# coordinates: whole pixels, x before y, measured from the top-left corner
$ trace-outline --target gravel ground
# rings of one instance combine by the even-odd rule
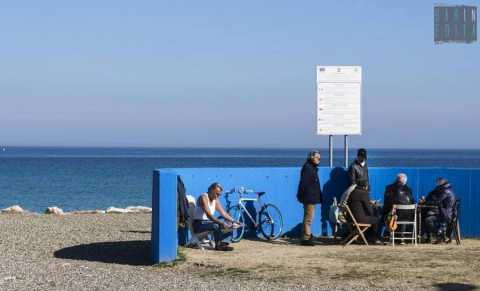
[[[91,214],[58,216],[33,214],[13,215],[2,214],[0,218],[0,290],[229,290],[291,290],[295,289],[322,290],[365,290],[416,289],[471,290],[480,284],[479,270],[480,240],[467,240],[463,247],[446,246],[394,247],[372,247],[354,246],[347,248],[336,246],[317,246],[310,248],[302,247],[287,241],[271,243],[244,240],[235,246],[235,251],[228,253],[189,249],[182,249],[187,261],[168,267],[153,266],[149,263],[150,241],[150,214],[127,214],[111,215]],[[399,270],[400,274],[394,274],[395,270]]]

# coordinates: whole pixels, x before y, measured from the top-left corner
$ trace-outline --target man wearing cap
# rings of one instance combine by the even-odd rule
[[[299,202],[303,204],[304,209],[303,226],[301,244],[307,246],[313,246],[313,236],[311,231],[311,227],[315,209],[315,205],[321,203],[321,193],[320,182],[318,176],[318,165],[319,165],[321,156],[319,151],[314,150],[309,153],[308,157],[301,170],[300,180],[297,193],[297,198]]]
[[[363,223],[372,225],[369,237],[371,241],[377,244],[381,243],[378,237],[378,229],[379,219],[376,215],[371,202],[369,194],[370,189],[368,172],[368,168],[366,163],[367,159],[367,153],[365,149],[362,148],[357,151],[357,158],[349,167],[348,173],[351,185],[356,185],[356,187],[351,194],[347,202],[353,215],[358,223]]]
[[[350,184],[353,185],[353,184],[357,185],[357,189],[360,188],[369,191],[370,188],[369,183],[368,167],[366,163],[367,159],[367,151],[362,148],[357,151],[357,159],[351,164],[349,168],[348,173],[350,180]]]

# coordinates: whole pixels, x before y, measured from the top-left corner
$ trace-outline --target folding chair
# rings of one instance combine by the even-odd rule
[[[212,235],[214,231],[209,231],[201,233],[195,233],[193,227],[193,221],[194,213],[196,206],[196,199],[190,195],[186,195],[187,200],[189,205],[188,210],[188,215],[189,217],[188,222],[188,226],[190,234],[190,239],[187,246],[197,248],[204,249],[204,246],[210,245],[209,246],[214,248],[213,241],[208,239],[210,235]]]
[[[349,245],[355,241],[359,238],[363,241],[365,245],[368,245],[368,242],[364,234],[371,226],[371,224],[368,224],[358,223],[355,218],[349,207],[346,203],[342,203],[340,206],[344,211],[348,217],[347,218],[349,222],[349,225],[351,229],[350,233],[342,242],[344,246],[345,246]]]
[[[412,211],[414,212],[414,216],[413,221],[409,220],[398,220],[397,218],[397,225],[406,225],[404,226],[412,225],[412,231],[391,231],[391,234],[392,246],[395,246],[395,240],[412,240],[412,241],[416,247],[417,243],[417,206],[416,204],[406,205],[400,205],[394,204],[392,208],[392,212],[396,213],[398,216],[398,210],[403,211]],[[410,239],[402,237],[405,235],[411,235]],[[400,237],[395,237],[395,234],[400,234],[402,235],[401,239]]]
[[[456,199],[454,206],[454,211],[453,215],[452,220],[447,227],[447,237],[450,241],[453,234],[455,237],[456,243],[457,245],[461,245],[461,240],[460,223],[459,221],[460,199]]]

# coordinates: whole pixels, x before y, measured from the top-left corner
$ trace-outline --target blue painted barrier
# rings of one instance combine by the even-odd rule
[[[294,235],[299,230],[303,215],[303,209],[296,199],[300,168],[291,167],[287,168],[277,167],[270,168],[184,168],[156,170],[154,174],[153,196],[152,241],[154,260],[171,258],[174,251],[170,248],[174,245],[176,254],[177,237],[171,233],[176,233],[176,218],[172,214],[176,213],[176,208],[172,212],[170,207],[164,204],[172,203],[176,206],[176,175],[180,175],[184,182],[188,194],[196,196],[205,191],[212,182],[219,182],[223,185],[225,190],[240,186],[244,186],[267,192],[263,199],[278,206],[282,213],[284,221],[284,230]],[[458,198],[462,199],[460,221],[463,234],[472,237],[480,237],[480,226],[476,213],[480,207],[480,169],[432,168],[378,168],[369,168],[372,199],[383,199],[384,187],[393,182],[397,173],[402,172],[408,174],[408,184],[412,189],[417,200],[434,188],[436,177],[441,176],[447,178],[453,185]],[[319,170],[319,176],[322,186],[325,204],[317,207],[313,228],[315,234],[329,232],[328,217],[328,209],[334,196],[338,198],[348,186],[348,177],[345,169],[341,168],[330,169],[322,166]],[[163,250],[168,250],[166,257],[162,257]],[[161,179],[154,179],[157,175]],[[224,207],[227,201],[223,201]]]
[[[152,229],[151,233],[152,251],[152,259],[154,263],[174,261],[177,255],[177,199],[176,195],[177,187],[177,173],[174,171],[161,170],[163,171],[154,171],[153,177],[152,198]]]

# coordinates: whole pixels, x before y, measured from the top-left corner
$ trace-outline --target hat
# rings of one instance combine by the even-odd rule
[[[357,156],[361,156],[365,158],[366,160],[367,156],[367,152],[366,149],[362,148],[358,150],[357,155]]]

